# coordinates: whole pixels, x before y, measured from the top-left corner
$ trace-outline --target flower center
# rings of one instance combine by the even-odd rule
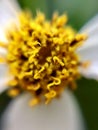
[[[19,22],[18,26],[14,25],[12,29],[8,32],[8,44],[6,48],[8,52],[6,58],[6,62],[8,65],[10,74],[14,77],[13,81],[10,82],[10,86],[12,86],[13,90],[10,90],[9,93],[11,95],[17,95],[18,92],[23,91],[27,91],[31,93],[35,98],[34,99],[30,101],[30,105],[33,105],[38,103],[41,99],[45,100],[46,104],[50,102],[52,98],[58,97],[65,88],[69,87],[73,89],[76,87],[75,82],[75,81],[79,76],[78,66],[79,64],[79,59],[75,51],[80,44],[84,41],[85,37],[84,35],[76,34],[76,32],[70,27],[66,25],[67,20],[67,16],[65,15],[59,16],[59,18],[57,14],[54,14],[51,21],[47,21],[45,20],[45,16],[41,13],[39,12],[35,18],[32,18],[30,14],[22,13],[20,14],[19,18]]]

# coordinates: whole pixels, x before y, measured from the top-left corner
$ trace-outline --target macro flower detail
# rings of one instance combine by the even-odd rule
[[[76,53],[76,49],[83,43],[86,38],[86,35],[81,34],[77,34],[71,27],[67,25],[67,17],[66,15],[58,16],[57,12],[52,17],[51,21],[46,20],[44,14],[40,12],[38,12],[36,18],[32,17],[30,13],[26,13],[22,12],[19,16],[18,25],[14,24],[12,26],[11,24],[12,28],[7,30],[7,35],[8,43],[6,44],[2,42],[0,42],[0,46],[6,49],[8,51],[7,52],[6,56],[1,58],[1,62],[4,62],[3,61],[8,65],[9,69],[9,73],[13,78],[9,83],[10,88],[9,89],[8,94],[12,96],[16,96],[17,95],[21,92],[23,91],[27,91],[33,95],[33,100],[31,100],[29,104],[31,105],[31,106],[36,104],[43,100],[44,100],[46,104],[50,102],[53,98],[58,97],[59,97],[64,89],[68,87],[72,89],[76,88],[76,86],[75,82],[80,76],[79,67],[81,64],[79,57],[80,56]]]

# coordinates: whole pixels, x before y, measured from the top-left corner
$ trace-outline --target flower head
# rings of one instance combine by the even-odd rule
[[[80,63],[79,58],[75,51],[80,44],[85,40],[86,36],[81,34],[77,34],[72,28],[66,25],[67,21],[67,16],[65,15],[59,16],[56,12],[53,16],[51,21],[49,21],[45,20],[45,15],[39,12],[38,12],[36,17],[34,18],[31,17],[30,13],[21,13],[19,16],[19,22],[18,26],[13,24],[13,28],[9,30],[8,31],[7,40],[8,38],[8,44],[1,43],[0,46],[1,46],[7,49],[7,54],[4,60],[8,65],[9,69],[9,73],[13,76],[13,80],[10,81],[10,86],[12,86],[12,89],[8,92],[10,95],[15,96],[21,91],[27,91],[31,93],[36,98],[30,101],[30,105],[33,105],[39,102],[44,95],[45,99],[46,104],[51,101],[54,97],[58,97],[61,93],[67,86],[73,89],[76,87],[75,82],[75,80],[80,76],[79,72],[78,67]]]
[[[98,50],[98,30],[96,29],[98,26],[98,16],[94,17],[80,32],[86,33],[88,35],[88,39],[86,41],[86,36],[78,34],[70,27],[66,24],[67,22],[67,15],[59,16],[55,13],[51,21],[46,21],[45,17],[42,13],[38,12],[37,16],[32,18],[31,14],[27,13],[21,13],[18,20],[16,15],[21,9],[16,7],[19,7],[15,1],[6,0],[2,0],[3,6],[0,1],[0,5],[4,8],[4,13],[2,13],[0,24],[0,41],[2,40],[4,42],[0,42],[0,56],[4,49],[8,52],[0,58],[1,62],[4,62],[8,69],[9,73],[13,79],[9,84],[9,89],[8,93],[12,96],[17,96],[21,92],[26,90],[26,94],[22,94],[19,97],[12,100],[6,111],[4,112],[2,122],[3,129],[8,130],[14,130],[22,128],[26,130],[28,129],[30,130],[34,129],[38,130],[42,129],[44,130],[49,129],[53,129],[59,130],[63,129],[72,130],[77,130],[84,129],[84,124],[82,120],[78,105],[72,93],[66,89],[66,91],[62,93],[64,89],[69,87],[73,89],[76,87],[75,83],[76,79],[82,75],[88,78],[98,79],[98,56],[96,55]],[[52,101],[47,107],[42,104],[38,105],[32,109],[32,108],[25,104],[30,98],[30,92],[34,99],[30,101],[30,105],[34,105],[41,101],[48,103],[53,99],[55,99],[61,95],[61,99]],[[6,28],[6,24],[10,19],[10,15],[16,24],[12,24],[10,29],[7,30],[7,37],[3,36],[2,33]],[[4,81],[6,80],[1,73],[2,80],[0,78],[0,93],[5,90]],[[3,69],[2,65],[1,63],[0,69]]]

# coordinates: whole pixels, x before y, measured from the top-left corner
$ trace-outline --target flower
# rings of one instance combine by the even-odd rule
[[[96,43],[97,40],[96,35],[97,31],[96,30],[95,25],[89,29],[89,23],[81,32],[88,34],[88,40],[86,40],[86,35],[78,34],[71,28],[63,25],[67,22],[67,18],[65,15],[58,17],[56,13],[50,22],[45,20],[44,15],[38,12],[38,16],[34,19],[31,18],[30,14],[26,14],[22,13],[20,16],[20,21],[17,21],[17,24],[13,25],[11,30],[8,31],[8,35],[7,44],[2,41],[0,44],[3,47],[7,49],[7,54],[5,54],[6,58],[2,58],[1,60],[5,61],[8,66],[11,73],[14,78],[10,85],[15,88],[9,91],[9,95],[15,96],[22,91],[27,91],[31,93],[35,98],[29,102],[31,106],[37,104],[40,100],[44,101],[43,97],[45,97],[45,104],[49,103],[53,98],[61,96],[58,100],[54,99],[48,106],[44,106],[43,104],[39,104],[38,107],[34,107],[33,111],[27,106],[23,103],[31,97],[26,94],[19,97],[15,100],[12,103],[5,114],[4,113],[3,123],[6,123],[5,130],[9,130],[21,129],[24,125],[24,130],[29,129],[35,129],[39,130],[43,124],[42,130],[43,129],[57,129],[55,130],[64,129],[77,130],[81,128],[76,124],[82,124],[78,120],[79,116],[74,115],[76,111],[80,115],[77,108],[78,108],[72,96],[68,90],[66,90],[65,95],[62,91],[68,86],[74,89],[75,85],[75,81],[81,74],[89,78],[98,79],[97,75],[98,71],[96,71],[98,61],[97,60],[96,51],[94,51],[98,47]],[[72,127],[65,125],[66,122],[67,124],[70,120]],[[16,116],[17,123],[15,122],[11,123],[12,119],[13,121]],[[97,15],[93,20],[96,24],[97,19]],[[96,40],[95,43],[91,44],[92,39]],[[86,50],[92,51],[92,53],[90,53]],[[21,118],[26,120],[22,122]],[[68,122],[67,122],[66,118],[69,118]],[[18,122],[17,118],[21,119]],[[13,113],[10,115],[7,113]],[[21,126],[15,126],[19,124]],[[14,117],[12,116],[14,112]],[[23,115],[21,117],[18,115]],[[26,115],[26,118],[23,116]],[[20,121],[21,120],[21,124],[19,123]],[[7,120],[5,119],[7,116]],[[8,118],[10,119],[8,122]],[[73,119],[76,118],[76,120]],[[22,124],[23,123],[27,125]]]

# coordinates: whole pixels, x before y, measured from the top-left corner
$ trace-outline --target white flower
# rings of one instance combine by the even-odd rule
[[[62,97],[58,100],[53,101],[52,103],[46,106],[42,104],[37,106],[33,108],[30,107],[26,104],[30,97],[30,95],[26,94],[24,94],[13,100],[9,105],[3,116],[2,122],[3,126],[2,130],[22,130],[20,129],[27,130],[76,130],[82,130],[84,129],[84,125],[81,114],[80,113],[79,107],[77,104],[76,100],[70,91],[66,90],[62,95]],[[88,67],[86,68],[82,66],[79,67],[80,73],[84,76],[88,78],[92,78],[98,80],[98,58],[97,54],[98,44],[98,40],[97,36],[98,30],[98,16],[96,15],[95,17],[82,28],[80,32],[86,33],[88,36],[88,38],[83,45],[79,48],[78,48],[77,52],[81,59],[81,63],[83,61],[89,61],[90,63]],[[17,5],[16,7],[16,2],[11,1],[1,0],[0,3],[0,13],[0,20],[4,20],[0,22],[0,40],[4,41],[8,41],[5,37],[4,29],[6,28],[6,24],[9,19],[15,19],[17,11],[19,11],[19,7]],[[5,87],[4,89],[4,83],[9,80],[8,78],[4,78],[7,67],[3,64],[3,66],[1,63],[0,68],[0,92],[2,92],[7,88]],[[6,53],[5,50],[0,49],[0,54],[4,55]]]

